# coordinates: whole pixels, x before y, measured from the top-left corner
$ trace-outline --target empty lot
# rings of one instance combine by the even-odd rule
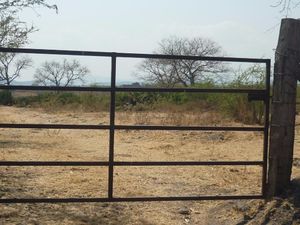
[[[243,219],[243,212],[239,210],[238,201],[193,201],[191,202],[119,203],[60,204],[50,204],[0,205],[0,216],[2,224],[140,224],[229,224]],[[246,160],[253,161],[262,159],[263,141],[262,132],[209,132],[186,131],[116,131],[115,138],[115,161],[217,161]],[[245,195],[260,194],[261,188],[261,167],[255,166],[220,166],[124,167],[115,167],[114,174],[114,197],[170,196],[222,195]],[[8,129],[0,129],[0,159],[11,161],[108,161],[109,135],[108,131],[82,130]],[[76,197],[107,197],[108,167],[0,167],[1,176],[0,191],[1,198]],[[0,123],[21,123],[108,124],[109,118],[108,112],[46,112],[40,109],[8,107],[0,107]],[[134,113],[126,112],[117,112],[116,119],[116,124],[143,124],[210,125],[243,126],[237,123],[220,118],[212,113],[197,115],[172,115],[164,113],[138,112]],[[245,201],[255,207],[263,203],[259,200]],[[298,172],[296,167],[294,177]]]

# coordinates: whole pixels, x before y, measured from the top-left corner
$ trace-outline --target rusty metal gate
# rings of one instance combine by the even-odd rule
[[[30,199],[26,198],[1,198],[0,203],[57,203],[80,202],[121,202],[144,201],[175,201],[198,200],[216,200],[239,199],[258,199],[265,198],[266,194],[267,172],[268,139],[269,119],[270,81],[270,59],[245,58],[188,56],[149,54],[105,52],[83,51],[50,50],[42,49],[28,49],[20,48],[16,49],[8,48],[0,48],[0,53],[18,53],[41,54],[79,56],[109,57],[111,60],[111,87],[65,87],[43,86],[24,86],[14,85],[10,86],[0,85],[0,90],[23,90],[46,91],[68,91],[91,92],[105,92],[110,93],[110,125],[43,124],[23,124],[1,123],[0,128],[11,128],[26,129],[30,128],[53,129],[78,129],[109,130],[109,161],[0,161],[0,166],[5,167],[50,166],[50,167],[61,166],[104,166],[108,167],[108,190],[107,197],[103,198],[34,198]],[[244,127],[234,126],[164,126],[150,125],[115,125],[115,98],[117,92],[174,92],[207,93],[240,93],[247,94],[250,100],[264,101],[264,126],[259,126]],[[140,161],[136,162],[132,161],[114,161],[114,154],[115,130],[148,130],[205,131],[236,131],[251,132],[255,131],[262,132],[264,136],[263,147],[263,158],[259,161]],[[145,197],[123,197],[125,198],[114,197],[114,167],[135,166],[241,166],[245,166],[249,165],[262,167],[262,187],[261,194],[257,195],[233,195],[197,196]],[[232,89],[174,88],[125,88],[116,86],[116,64],[117,58],[140,58],[184,60],[196,60],[209,61],[230,62],[257,63],[265,65],[266,72],[265,87],[262,89]]]

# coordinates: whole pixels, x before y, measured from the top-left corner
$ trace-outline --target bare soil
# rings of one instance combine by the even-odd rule
[[[0,224],[142,224],[148,225],[160,224],[169,225],[185,224],[297,224],[298,218],[297,194],[300,189],[297,179],[300,175],[300,146],[299,132],[297,128],[295,144],[295,159],[293,175],[295,179],[286,199],[278,199],[268,203],[260,200],[164,202],[126,203],[18,204],[14,205],[0,205]],[[155,131],[116,131],[115,140],[115,161],[189,161],[262,160],[263,136],[261,132],[219,132]],[[182,167],[116,167],[114,173],[114,197],[170,196],[221,195],[245,195],[260,194],[261,186],[262,168],[257,166],[196,166]],[[5,129],[0,129],[0,160],[9,160],[28,161],[32,160],[47,161],[108,161],[109,131],[81,130],[6,129]],[[0,167],[0,198],[77,197],[107,197],[108,168],[104,167]],[[6,107],[0,106],[0,123],[44,123],[87,124],[108,124],[109,114],[104,112],[46,112],[40,109]],[[220,117],[217,113],[187,114],[139,112],[117,112],[116,119],[117,124],[228,125],[242,125]]]

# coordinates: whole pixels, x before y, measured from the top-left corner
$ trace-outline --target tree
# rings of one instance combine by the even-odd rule
[[[11,16],[5,16],[1,15],[0,18],[0,47],[17,48],[22,46],[28,43],[28,35],[35,30],[33,27],[28,27],[24,24],[15,18]],[[9,85],[17,78],[21,76],[21,71],[31,66],[31,59],[28,57],[22,57],[20,58],[16,57],[16,53],[0,53],[0,83],[4,84]]]
[[[214,74],[226,71],[226,69],[222,63],[214,61],[186,60],[156,59],[145,59],[138,68],[144,73],[140,77],[147,82],[153,83],[170,87],[177,85],[182,85],[186,87],[195,85],[197,83],[208,79],[208,75]],[[180,55],[203,56],[219,56],[223,55],[222,48],[215,42],[209,39],[198,37],[190,39],[186,38],[180,38],[175,36],[170,38],[164,39],[159,43],[159,47],[155,54]]]
[[[240,67],[232,71],[235,77],[231,83],[236,87],[240,88],[243,87],[251,87],[260,88],[264,87],[265,83],[266,75],[266,71],[265,67],[260,64],[254,64],[246,68],[244,68]]]
[[[5,47],[9,48],[18,47],[28,43],[28,34],[34,32],[34,28],[32,27],[28,27],[23,23],[19,21],[15,18],[11,16],[0,16],[0,47]]]
[[[28,57],[23,57],[17,60],[14,60],[14,54],[6,54],[0,56],[0,82],[5,84],[7,85],[11,85],[11,84],[16,78],[20,77],[21,71],[30,67],[32,62],[30,58]]]
[[[297,1],[293,0],[279,0],[273,5],[271,6],[274,7],[280,8],[280,13],[283,13],[286,17],[290,14],[292,10],[300,6],[300,1],[298,0]]]
[[[0,47],[11,48],[18,48],[23,46],[29,42],[29,34],[37,30],[32,26],[27,26],[25,22],[20,21],[16,16],[16,14],[25,8],[32,8],[36,6],[42,6],[58,10],[56,5],[50,5],[44,0],[5,0],[0,2]],[[28,57],[23,57],[19,58],[15,53],[6,53],[0,52],[0,83],[10,85],[16,78],[20,77],[22,70],[23,70],[31,66],[31,59]]]
[[[48,62],[47,61],[42,64],[41,68],[37,69],[34,76],[35,82],[37,84],[47,85],[62,86],[66,87],[67,86],[72,85],[75,81],[79,81],[83,83],[85,77],[89,72],[88,68],[85,67],[80,65],[79,61],[75,60],[68,62],[65,58],[62,63],[54,61]]]
[[[3,14],[15,14],[25,8],[32,8],[37,6],[41,6],[46,7],[52,9],[58,10],[57,6],[55,5],[48,4],[47,1],[43,0],[2,0],[0,3],[0,13]]]

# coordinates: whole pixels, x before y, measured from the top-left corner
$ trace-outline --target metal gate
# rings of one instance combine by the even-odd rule
[[[16,49],[8,48],[0,48],[0,53],[19,53],[42,54],[80,56],[109,57],[111,60],[111,87],[65,87],[43,86],[20,86],[16,85],[8,86],[0,85],[0,90],[24,90],[47,91],[69,91],[92,92],[106,92],[110,93],[110,125],[43,124],[17,124],[1,123],[0,128],[11,128],[26,129],[31,128],[54,129],[76,129],[109,130],[109,161],[0,161],[0,166],[5,167],[48,166],[52,167],[59,166],[104,166],[108,167],[108,190],[107,197],[103,198],[22,198],[0,199],[0,203],[57,203],[80,202],[122,202],[145,201],[167,201],[212,200],[243,199],[260,199],[266,197],[268,140],[269,118],[270,82],[270,59],[243,58],[221,57],[209,57],[173,55],[145,54],[127,53],[105,52],[83,51],[50,50],[42,49],[28,49],[20,48]],[[213,126],[168,126],[146,125],[115,125],[115,111],[116,109],[115,100],[117,92],[174,92],[207,93],[241,93],[248,94],[249,99],[264,101],[264,126],[239,127]],[[201,131],[236,131],[251,132],[255,131],[262,132],[264,136],[263,143],[263,158],[259,161],[140,161],[136,162],[132,161],[114,161],[114,154],[115,130],[158,130]],[[262,187],[261,194],[257,195],[237,195],[231,196],[225,195],[203,196],[139,197],[123,197],[125,198],[114,197],[114,167],[135,166],[243,166],[249,165],[262,167]],[[185,60],[197,60],[208,61],[231,62],[256,63],[265,65],[266,71],[265,89],[226,89],[172,88],[125,88],[116,86],[116,64],[117,58],[141,58],[162,59]]]

